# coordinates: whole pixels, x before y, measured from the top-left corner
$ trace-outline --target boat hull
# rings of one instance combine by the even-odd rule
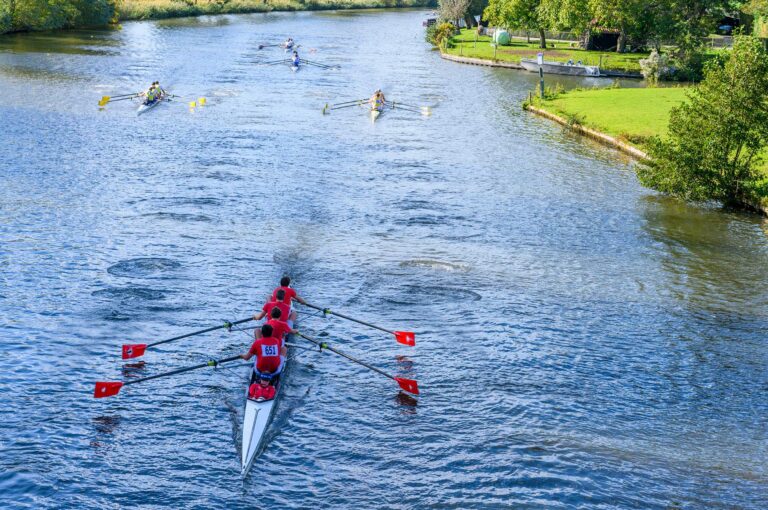
[[[577,65],[579,64],[569,65],[564,63],[554,62],[544,62],[541,66],[536,60],[528,59],[521,59],[521,66],[525,69],[532,72],[539,72],[540,66],[546,74],[555,74],[577,76],[585,76],[600,77],[600,68],[596,66]]]
[[[164,99],[165,98],[160,98],[151,103],[147,104],[148,103],[142,103],[138,108],[135,115],[139,116],[154,108],[161,103]]]
[[[250,384],[255,381],[253,366],[249,367],[248,374],[248,382],[246,386],[246,399],[243,420],[241,454],[241,473],[243,477],[247,475],[264,446],[267,431],[273,417],[278,399],[281,393],[288,364],[287,359],[275,387],[275,395],[273,399],[259,401],[248,398]],[[291,336],[285,336],[284,342],[288,342]]]

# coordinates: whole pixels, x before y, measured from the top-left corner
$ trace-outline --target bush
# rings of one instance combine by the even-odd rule
[[[649,86],[656,86],[660,79],[668,75],[669,71],[668,57],[665,55],[660,55],[655,48],[650,54],[648,58],[639,60],[642,75],[646,80]]]
[[[443,22],[438,24],[434,24],[432,27],[428,27],[426,37],[427,37],[427,41],[436,46],[442,46],[445,41],[446,44],[455,33],[456,29],[452,23],[447,22]]]

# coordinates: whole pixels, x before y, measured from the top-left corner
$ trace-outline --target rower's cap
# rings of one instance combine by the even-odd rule
[[[260,377],[258,377],[262,380],[271,381],[273,377],[273,374],[267,373],[260,373]]]

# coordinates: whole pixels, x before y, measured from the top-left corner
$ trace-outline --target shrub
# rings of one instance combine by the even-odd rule
[[[648,58],[639,60],[642,75],[646,80],[649,86],[656,86],[661,78],[666,76],[669,72],[668,56],[659,54],[657,50],[653,49]]]

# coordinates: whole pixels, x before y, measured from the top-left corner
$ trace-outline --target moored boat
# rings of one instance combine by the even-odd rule
[[[600,77],[600,70],[598,66],[590,66],[577,63],[576,64],[570,63],[552,62],[544,61],[541,65],[534,59],[521,59],[521,66],[527,70],[533,72],[539,72],[540,67],[545,74],[554,74],[578,76],[587,76]]]

